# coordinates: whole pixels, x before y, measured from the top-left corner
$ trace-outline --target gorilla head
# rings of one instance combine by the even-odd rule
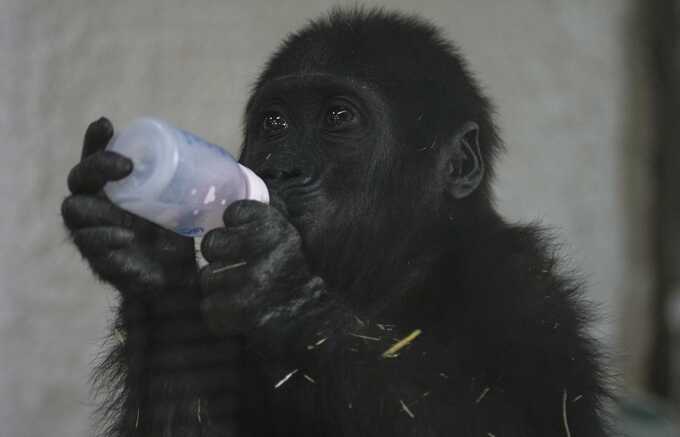
[[[337,11],[290,36],[270,60],[256,84],[246,109],[245,140],[241,161],[257,171],[286,202],[290,218],[303,235],[306,246],[317,266],[332,282],[339,266],[367,274],[353,277],[366,288],[366,275],[376,278],[376,251],[386,251],[397,258],[435,240],[441,239],[443,226],[450,229],[451,220],[461,227],[489,215],[489,188],[493,159],[499,147],[488,104],[453,46],[441,38],[434,26],[415,18],[376,11],[366,13]]]

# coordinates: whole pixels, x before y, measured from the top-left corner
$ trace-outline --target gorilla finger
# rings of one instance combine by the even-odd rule
[[[109,200],[94,196],[78,195],[73,195],[66,198],[62,204],[62,216],[67,227],[72,230],[85,227],[108,226],[116,226],[131,227],[134,220],[133,216],[114,205]]]
[[[114,130],[112,123],[106,117],[101,117],[89,125],[84,136],[83,146],[81,156],[81,160],[94,153],[103,150],[113,136]]]
[[[165,287],[166,283],[161,267],[156,260],[151,259],[140,251],[125,249],[120,249],[98,257],[92,258],[90,263],[94,271],[103,279],[109,282],[123,290],[132,290],[138,292],[142,292],[153,291]]]
[[[280,243],[286,235],[285,228],[276,224],[269,225],[265,223],[249,223],[233,228],[217,228],[207,233],[201,242],[201,251],[206,260],[210,262],[220,260],[236,259],[241,258],[252,260],[263,253],[270,251]]]
[[[109,252],[126,247],[134,240],[134,232],[125,228],[110,226],[99,226],[101,227],[85,228],[73,232],[73,238],[74,242],[84,256],[89,257],[104,255]]]
[[[233,293],[238,292],[243,285],[248,283],[249,271],[248,261],[237,260],[235,261],[228,261],[211,263],[201,269],[200,274],[200,287],[204,295],[210,295],[216,292],[222,292]]]
[[[218,228],[210,231],[202,238],[200,250],[203,256],[209,263],[223,257],[228,253],[231,253],[230,247],[233,247],[234,239],[229,237],[233,236],[224,228]]]
[[[273,213],[280,214],[274,208],[264,203],[252,200],[240,200],[233,203],[226,208],[223,214],[223,221],[226,227],[233,227],[258,220],[270,220]]]
[[[85,158],[73,167],[68,176],[67,182],[70,192],[76,194],[93,194],[101,190],[107,182],[124,178],[131,173],[133,166],[132,161],[128,158],[114,152],[108,151],[102,151],[93,154]]]

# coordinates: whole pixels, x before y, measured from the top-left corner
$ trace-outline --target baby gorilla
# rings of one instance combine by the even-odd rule
[[[102,408],[105,432],[112,436],[455,436],[606,436],[601,403],[606,396],[596,344],[585,333],[589,315],[578,283],[558,273],[554,254],[539,229],[509,224],[494,211],[490,194],[494,157],[500,149],[488,103],[454,47],[433,26],[417,18],[378,10],[337,10],[288,37],[261,74],[248,103],[240,161],[264,178],[271,192],[271,206],[249,200],[234,203],[224,211],[224,226],[205,235],[201,249],[209,264],[199,271],[191,241],[117,208],[100,193],[104,183],[125,177],[133,167],[128,159],[104,149],[114,130],[105,118],[87,128],[82,160],[70,173],[68,183],[72,195],[63,202],[63,217],[75,243],[96,274],[120,290],[120,302],[111,351],[96,372],[98,388],[111,394]]]

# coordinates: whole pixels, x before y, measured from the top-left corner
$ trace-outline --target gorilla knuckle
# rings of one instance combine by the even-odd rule
[[[210,257],[214,257],[220,254],[219,253],[224,251],[230,240],[226,234],[224,228],[219,228],[210,231],[205,235],[201,243],[201,252],[205,255]]]
[[[233,203],[228,207],[225,210],[223,214],[223,220],[226,227],[237,226],[263,218],[266,215],[269,208],[266,204],[252,200],[240,200]]]
[[[62,201],[61,210],[62,218],[67,228],[72,231],[87,225],[87,219],[91,210],[91,208],[87,200],[87,198],[81,195],[71,195]]]
[[[73,242],[80,252],[84,257],[89,258],[93,256],[98,253],[102,253],[103,252],[98,244],[93,244],[92,240],[89,235],[81,230],[77,230],[72,233],[72,238]]]
[[[67,179],[67,186],[68,190],[72,193],[76,193],[79,189],[78,182],[81,176],[82,167],[81,163],[78,163],[70,170]]]

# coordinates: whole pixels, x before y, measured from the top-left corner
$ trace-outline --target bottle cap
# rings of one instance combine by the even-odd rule
[[[268,189],[264,181],[248,168],[240,164],[237,164],[244,175],[246,180],[246,190],[247,188],[246,198],[249,199],[259,201],[265,203],[269,203],[269,194]]]

